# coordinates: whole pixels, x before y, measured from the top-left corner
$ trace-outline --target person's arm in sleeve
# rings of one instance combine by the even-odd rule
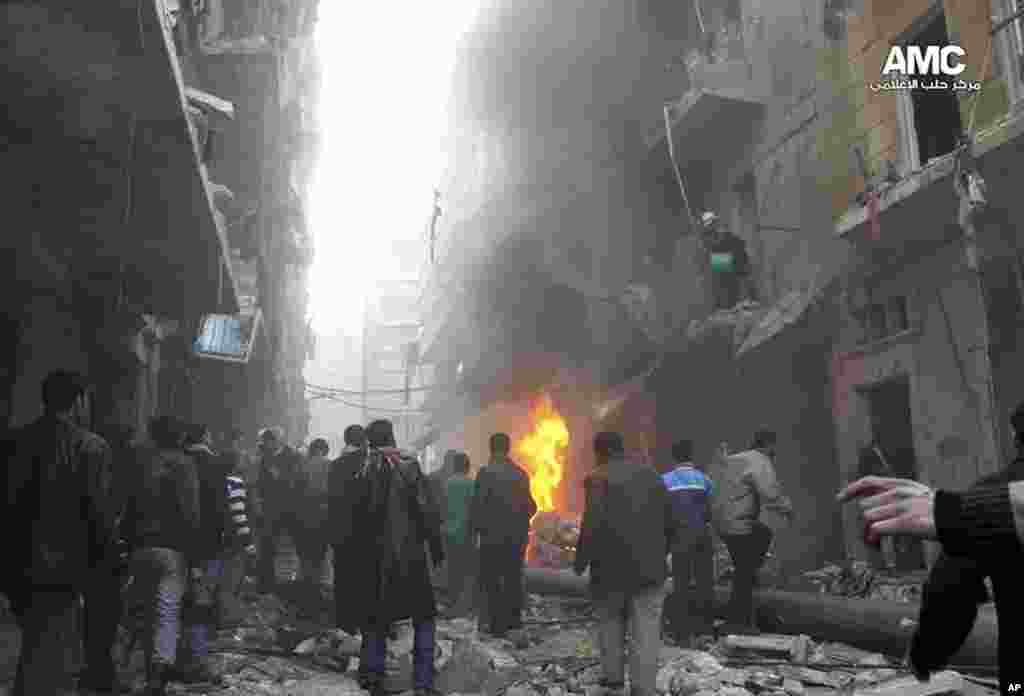
[[[87,495],[96,527],[97,538],[94,540],[98,548],[107,549],[114,544],[118,517],[114,488],[113,453],[108,444],[97,438],[86,443],[82,451],[85,466],[83,470],[87,478],[86,485]]]
[[[664,510],[666,549],[669,550],[673,549],[678,539],[682,525],[682,520],[679,519],[679,513],[676,507],[673,503],[672,497],[664,481],[659,475],[658,480],[660,485],[655,488],[657,499],[654,503]]]
[[[588,480],[584,484],[584,510],[581,521],[580,532],[574,560],[574,572],[578,575],[582,575],[590,565],[590,552],[592,541],[594,519],[594,496],[592,484]]]
[[[782,490],[773,465],[766,460],[751,467],[748,476],[759,497],[763,509],[775,512],[790,520],[793,516],[793,508],[792,503]]]
[[[997,557],[1002,553],[1021,550],[1024,515],[1024,482],[1016,482],[1006,485],[984,486],[962,493],[939,490],[934,495],[933,511],[936,535],[944,550],[951,555],[963,556],[979,560]]]
[[[413,473],[417,504],[420,509],[420,518],[424,527],[424,532],[435,566],[441,565],[445,559],[442,535],[441,512],[432,486],[420,468],[418,462],[411,462],[410,467]]]
[[[178,483],[179,487],[180,506],[189,538],[189,549],[185,552],[191,563],[195,561],[194,555],[200,543],[201,526],[199,482],[198,473],[194,460],[187,456],[181,458]]]
[[[966,640],[973,628],[978,612],[978,605],[988,600],[988,594],[984,584],[984,574],[974,560],[952,557],[943,552],[936,561],[923,588],[923,597],[916,630],[912,639],[909,658],[914,672],[921,679],[944,668]]]
[[[479,535],[483,535],[485,528],[485,518],[490,490],[490,472],[485,468],[481,468],[477,475],[474,486],[474,491],[470,507],[470,526],[471,538],[475,539]]]

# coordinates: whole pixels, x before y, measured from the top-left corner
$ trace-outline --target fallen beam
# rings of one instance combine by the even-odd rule
[[[819,641],[843,643],[900,658],[905,655],[919,612],[919,604],[879,600],[848,598],[819,594],[763,589],[756,592],[759,626],[765,630],[792,635],[807,634]],[[974,630],[952,662],[957,664],[991,666],[997,665],[997,632],[995,612],[991,607],[982,607]],[[527,568],[525,572],[525,583],[528,592],[545,595],[558,595],[570,597],[586,597],[588,593],[588,579],[567,571]],[[728,589],[716,587],[716,600],[721,607],[728,600]]]

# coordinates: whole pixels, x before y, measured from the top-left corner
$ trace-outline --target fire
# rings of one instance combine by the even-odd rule
[[[544,395],[531,410],[532,431],[517,444],[517,453],[528,469],[531,481],[531,491],[539,511],[555,511],[555,493],[562,480],[569,441],[569,431],[564,420],[554,407],[549,396]]]

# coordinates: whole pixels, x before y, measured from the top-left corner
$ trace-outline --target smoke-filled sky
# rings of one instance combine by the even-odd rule
[[[405,3],[399,8],[390,3],[321,2],[315,38],[324,71],[319,111],[323,142],[311,200],[311,218],[316,252],[310,287],[314,328],[322,335],[360,333],[361,306],[369,283],[402,274],[394,254],[399,247],[414,272],[419,256],[411,240],[423,240],[444,161],[442,143],[447,127],[447,106],[458,40],[474,19],[478,0],[447,0],[441,3]]]

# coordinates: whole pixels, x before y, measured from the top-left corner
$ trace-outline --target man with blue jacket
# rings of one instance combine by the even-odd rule
[[[712,566],[712,546],[708,515],[709,499],[712,493],[712,483],[702,470],[693,464],[693,445],[691,440],[680,440],[673,445],[672,452],[673,464],[662,469],[662,479],[670,495],[678,531],[671,552],[673,591],[666,601],[664,612],[667,636],[677,643],[687,643],[691,637],[708,632],[711,617],[713,573]],[[695,580],[696,592],[692,592],[691,585]],[[691,616],[691,608],[696,609],[695,616]]]

